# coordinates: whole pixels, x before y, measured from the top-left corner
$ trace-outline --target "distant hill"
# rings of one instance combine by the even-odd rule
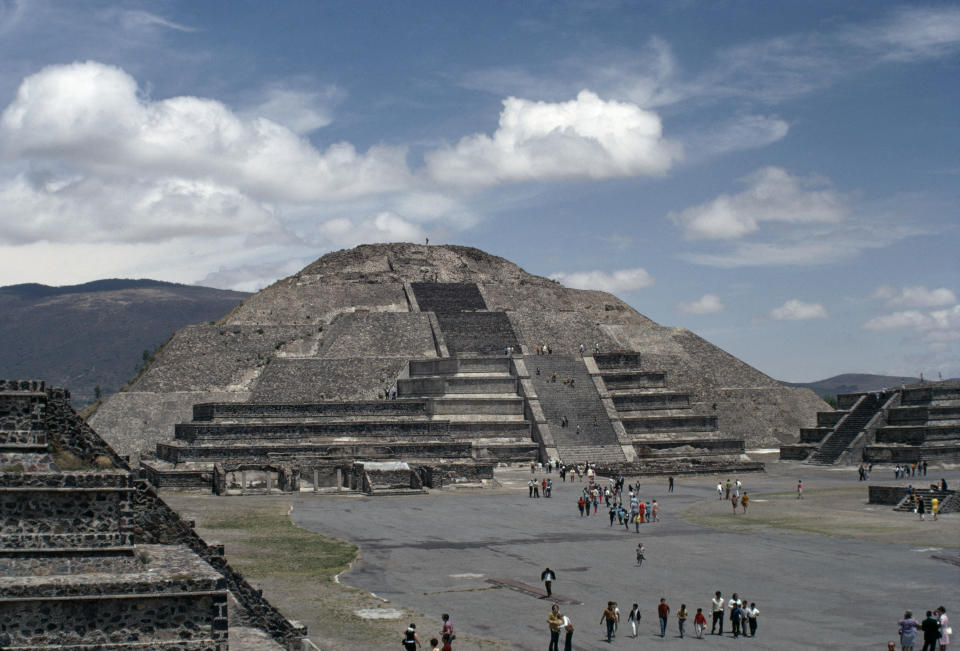
[[[820,396],[835,395],[843,393],[852,393],[874,391],[888,387],[892,387],[919,382],[920,378],[915,377],[862,374],[842,374],[827,379],[808,383],[781,382],[787,386],[801,388],[809,388]]]
[[[179,329],[187,325],[220,319],[250,295],[245,293],[150,280],[106,279],[73,286],[54,287],[33,283],[0,287],[0,378],[36,378],[71,390],[74,405],[78,407],[93,401],[95,386],[100,386],[104,396],[114,392],[136,374],[136,368],[143,360],[143,351],[153,351]]]

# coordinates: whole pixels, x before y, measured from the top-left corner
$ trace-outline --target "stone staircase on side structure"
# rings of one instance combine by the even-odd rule
[[[891,396],[884,393],[868,393],[860,395],[849,412],[839,419],[833,429],[820,443],[807,459],[808,463],[823,465],[836,463],[851,444],[877,414]]]

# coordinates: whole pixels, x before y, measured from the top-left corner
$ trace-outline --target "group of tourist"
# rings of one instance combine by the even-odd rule
[[[750,503],[750,499],[748,494],[743,488],[742,482],[739,478],[734,483],[728,478],[725,485],[721,482],[717,482],[716,489],[717,495],[720,500],[726,499],[730,501],[733,513],[736,514],[738,505],[741,506],[743,513],[746,513]],[[670,478],[670,490],[672,490],[672,478]]]
[[[552,479],[547,479],[545,478],[538,481],[535,477],[528,481],[528,498],[541,498],[541,489],[544,497],[549,499],[552,495]]]
[[[595,475],[591,475],[588,484],[583,489],[577,500],[577,506],[580,517],[587,517],[599,514],[599,505],[603,502],[609,518],[609,526],[613,527],[615,522],[629,531],[630,525],[634,524],[635,532],[639,533],[640,525],[660,521],[660,506],[656,500],[643,501],[639,495],[639,484],[635,487],[631,484],[624,489],[625,480],[621,475],[616,479],[609,479],[609,483],[605,488],[595,481]]]
[[[912,616],[912,611],[906,611],[903,618],[898,624],[898,634],[900,638],[901,651],[914,651],[914,647],[918,642],[918,637],[922,633],[923,642],[922,651],[937,651],[935,650],[946,651],[952,634],[952,630],[944,606],[940,606],[932,611],[926,611],[926,617],[921,623]],[[894,642],[890,641],[887,649],[895,649]]]
[[[452,643],[456,638],[453,625],[448,614],[444,613],[441,617],[442,621],[442,627],[438,638],[431,638],[430,643],[431,651],[452,651]],[[401,641],[404,651],[415,651],[421,647],[422,643],[417,632],[415,623],[410,623]]]
[[[725,605],[729,610],[729,620],[733,637],[755,637],[758,629],[759,610],[754,601],[748,604],[735,593],[725,602],[720,591],[717,591],[711,603],[712,626],[710,634],[723,636]],[[571,651],[574,628],[570,618],[561,613],[559,605],[554,603],[547,618],[550,634],[550,642],[547,651],[559,651],[560,634],[564,634],[564,651]],[[694,634],[699,639],[703,639],[707,623],[707,618],[701,607],[692,616],[686,604],[681,604],[675,615],[680,639],[686,637],[686,623],[692,619]],[[621,613],[617,601],[608,601],[600,616],[600,624],[605,627],[606,640],[611,643],[616,636],[621,618]],[[657,615],[660,637],[666,637],[671,612],[671,608],[665,597],[661,597],[657,606]],[[642,616],[639,604],[635,602],[626,618],[631,628],[631,637],[639,639]]]
[[[894,467],[895,479],[903,479],[918,476],[927,476],[928,465],[926,460],[923,461],[909,464],[898,464]]]

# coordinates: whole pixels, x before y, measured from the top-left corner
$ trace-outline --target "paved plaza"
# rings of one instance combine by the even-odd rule
[[[360,497],[304,498],[297,501],[292,516],[294,523],[310,530],[341,537],[361,546],[359,562],[340,580],[398,604],[435,616],[447,611],[458,628],[476,635],[507,641],[522,649],[546,649],[549,639],[546,619],[551,601],[491,580],[501,579],[542,589],[539,574],[548,565],[558,574],[552,590],[561,598],[561,610],[574,621],[574,649],[645,648],[663,645],[673,648],[846,649],[886,649],[906,608],[922,619],[923,611],[943,604],[956,622],[960,601],[960,567],[930,557],[941,550],[924,543],[921,527],[937,527],[960,534],[960,516],[945,516],[937,523],[916,523],[911,514],[899,514],[905,528],[917,527],[915,546],[773,530],[745,533],[692,525],[680,516],[689,507],[713,499],[717,513],[730,513],[730,504],[716,499],[716,477],[678,477],[676,491],[668,494],[666,478],[643,479],[640,496],[660,502],[662,522],[642,525],[638,534],[610,522],[602,504],[597,516],[579,517],[575,501],[584,483],[562,483],[555,472],[553,498],[528,499],[526,485],[531,473],[514,469],[497,473],[502,489],[433,492],[424,496],[370,498]],[[855,470],[817,469],[798,464],[772,464],[768,473],[745,474],[741,478],[754,501],[751,512],[793,497],[797,472],[802,472],[808,496],[829,488],[858,487]],[[760,613],[757,638],[733,639],[726,624],[724,637],[706,635],[703,641],[693,637],[693,615],[700,606],[709,617],[710,598],[717,589],[757,603]],[[622,619],[616,639],[608,646],[599,618],[608,600],[618,601]],[[640,604],[643,616],[639,639],[630,638],[626,616],[634,602]],[[661,596],[672,606],[666,639],[660,639],[656,608]],[[679,639],[675,614],[682,603],[688,607],[687,639]],[[647,561],[638,569],[634,552],[638,541],[644,541]],[[938,471],[954,486],[960,478],[958,471]],[[894,483],[879,468],[871,483]],[[875,507],[887,518],[891,507]],[[866,483],[858,483],[866,502]]]

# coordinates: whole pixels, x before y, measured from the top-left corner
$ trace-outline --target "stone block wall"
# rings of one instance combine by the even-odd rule
[[[892,505],[896,505],[908,494],[908,488],[900,486],[880,486],[872,485],[868,487],[868,503],[873,504]]]
[[[127,648],[227,651],[227,593],[221,594],[169,595],[133,599],[100,597],[95,604],[80,600],[24,601],[4,604],[0,611],[0,646],[22,648],[83,647],[88,648],[118,645]]]

